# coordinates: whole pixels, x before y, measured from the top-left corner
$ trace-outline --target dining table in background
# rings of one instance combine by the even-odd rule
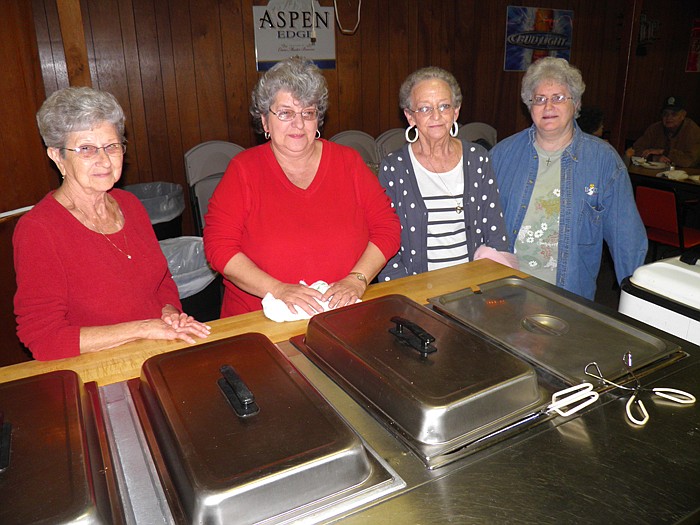
[[[660,188],[669,188],[675,191],[678,202],[683,203],[684,207],[683,213],[685,226],[700,228],[700,168],[679,168],[676,170],[686,172],[689,177],[682,180],[673,179],[664,176],[668,168],[657,169],[645,167],[631,163],[628,167],[631,182],[634,188],[639,185],[652,186]],[[697,175],[698,180],[694,180]]]
[[[656,169],[634,164],[629,164],[628,169],[633,185],[636,182],[643,182],[647,178],[652,178],[657,181],[668,182],[674,184],[679,189],[690,191],[694,191],[700,194],[700,179],[696,181],[690,177],[694,176],[700,176],[700,168],[677,168],[676,171],[684,171],[689,177],[685,179],[681,180],[673,179],[663,176],[669,169],[665,168]]]

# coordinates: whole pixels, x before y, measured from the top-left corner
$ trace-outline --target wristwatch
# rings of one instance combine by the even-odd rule
[[[368,284],[366,276],[363,273],[359,272],[350,272],[349,276],[350,275],[353,275],[359,280],[363,282],[367,286]]]

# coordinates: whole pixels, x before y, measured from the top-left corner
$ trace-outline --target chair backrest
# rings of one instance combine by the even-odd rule
[[[213,174],[223,173],[226,169],[231,159],[236,155],[245,149],[239,145],[226,141],[214,140],[205,142],[195,146],[185,153],[185,166],[188,185],[191,187],[199,181]]]
[[[205,178],[197,182],[192,188],[193,197],[194,203],[193,210],[196,220],[197,235],[201,237],[205,224],[205,216],[208,210],[208,203],[215,189],[223,176],[223,173],[218,173]]]
[[[647,228],[653,228],[674,234],[678,237],[679,231],[679,223],[676,196],[674,191],[640,185],[636,187],[635,195],[637,207],[643,222]]]
[[[360,130],[348,130],[339,133],[330,138],[330,141],[350,147],[357,151],[368,165],[375,165],[379,163],[377,144],[372,136]]]
[[[497,130],[488,124],[480,122],[470,122],[459,127],[458,133],[458,137],[470,142],[485,141],[489,145],[488,149],[496,145],[497,139]]]
[[[399,149],[406,143],[405,136],[405,128],[392,128],[379,135],[375,140],[377,144],[380,161],[388,154]]]
[[[205,142],[193,147],[185,153],[185,164],[186,176],[190,189],[189,193],[192,206],[196,234],[201,236],[204,228],[204,216],[207,212],[209,200],[216,186],[221,179],[232,158],[245,149],[241,146],[227,141],[214,140]]]

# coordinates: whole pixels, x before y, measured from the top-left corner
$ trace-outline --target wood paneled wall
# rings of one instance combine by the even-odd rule
[[[248,112],[250,93],[259,76],[256,72],[252,8],[259,0],[81,0],[81,5],[93,86],[113,92],[126,109],[129,146],[123,184],[167,179],[185,185],[183,153],[202,141],[216,139],[229,140],[247,147],[260,142],[251,127]],[[336,31],[337,69],[325,71],[330,90],[330,108],[323,133],[327,138],[344,129],[361,129],[374,136],[391,127],[402,127],[406,124],[398,106],[398,88],[408,73],[424,65],[439,65],[455,73],[465,94],[460,121],[485,121],[495,126],[503,138],[530,124],[519,96],[521,73],[503,71],[505,16],[510,0],[364,0],[362,7],[362,22],[352,37]],[[625,138],[638,136],[658,115],[658,104],[669,90],[681,91],[689,98],[699,90],[698,76],[681,72],[687,45],[693,13],[700,17],[700,3],[693,0],[533,0],[518,4],[574,10],[574,35],[571,61],[581,69],[588,87],[583,102],[603,108],[609,127],[616,127],[614,139],[622,145]],[[68,84],[55,0],[33,0],[39,50],[47,94]],[[633,27],[627,17],[639,17],[640,10],[661,20],[659,39],[644,58],[632,55],[626,113],[619,105],[626,81],[629,33]],[[339,14],[347,27],[355,21],[357,0],[338,2]],[[185,229],[190,228],[191,217],[185,216]],[[321,0],[321,5],[333,5],[330,0]]]
[[[51,188],[58,186],[58,177],[49,167],[47,157],[37,130],[34,116],[45,96],[38,56],[31,6],[28,2],[3,1],[0,4],[2,11],[0,18],[0,64],[3,70],[3,76],[0,82],[0,213],[32,205],[42,198]],[[16,217],[2,217],[0,221],[0,366],[30,359],[16,335],[13,308],[13,298],[16,288],[13,262],[12,235],[16,221]]]

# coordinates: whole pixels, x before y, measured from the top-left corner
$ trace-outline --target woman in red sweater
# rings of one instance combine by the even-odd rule
[[[319,130],[328,104],[328,91],[324,77],[312,62],[296,57],[278,63],[262,76],[254,91],[251,112],[259,128],[270,142],[235,155],[210,201],[204,233],[205,252],[212,266],[226,277],[221,317],[261,309],[261,298],[268,293],[285,303],[291,312],[312,315],[324,309],[321,303],[327,301],[330,308],[352,304],[362,297],[368,284],[398,249],[400,232],[399,221],[383,188],[355,150],[321,139]],[[298,283],[302,281],[310,284],[320,280],[330,284],[330,288],[324,293]]]
[[[108,93],[84,87],[63,89],[54,93],[46,100],[37,114],[37,121],[50,158],[54,161],[64,179],[61,186],[46,196],[18,222],[13,237],[17,290],[15,302],[19,338],[38,360],[58,359],[114,347],[138,339],[180,339],[193,343],[193,337],[207,337],[209,328],[182,312],[177,290],[145,210],[135,196],[112,187],[120,179],[125,149],[124,114],[116,99]]]

